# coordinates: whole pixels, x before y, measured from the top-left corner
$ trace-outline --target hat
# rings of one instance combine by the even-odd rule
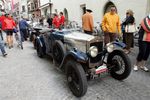
[[[86,9],[86,11],[92,13],[90,12],[94,12],[92,10],[88,9]]]
[[[134,13],[131,9],[128,9],[126,13],[129,13],[131,15],[135,14]]]

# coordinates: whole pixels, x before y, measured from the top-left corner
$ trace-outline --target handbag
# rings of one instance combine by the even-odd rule
[[[136,29],[135,24],[128,24],[127,26],[126,24],[125,31],[127,33],[132,33],[136,32]]]
[[[15,33],[19,32],[18,31],[18,29],[14,28],[13,31]]]

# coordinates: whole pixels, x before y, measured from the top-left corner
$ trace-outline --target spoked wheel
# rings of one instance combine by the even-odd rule
[[[60,65],[66,52],[66,51],[62,42],[60,41],[55,41],[53,48],[53,57],[56,62],[56,63]]]
[[[80,97],[84,95],[87,91],[87,81],[85,73],[81,65],[81,64],[78,63],[74,61],[68,61],[65,67],[66,68],[67,80],[69,87],[72,92],[75,96]]]
[[[131,63],[128,56],[122,51],[118,50],[115,51],[110,54],[109,54],[107,62],[109,64],[109,68],[111,76],[116,79],[119,80],[124,80],[125,79],[130,75],[131,71]]]
[[[36,48],[37,52],[37,55],[41,58],[45,57],[44,56],[43,47],[41,47],[41,46],[37,41],[36,46],[37,44],[37,50]]]

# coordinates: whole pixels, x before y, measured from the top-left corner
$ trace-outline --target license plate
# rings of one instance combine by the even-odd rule
[[[98,74],[103,73],[108,71],[108,69],[106,65],[101,65],[103,66],[99,66],[96,70],[96,74]]]

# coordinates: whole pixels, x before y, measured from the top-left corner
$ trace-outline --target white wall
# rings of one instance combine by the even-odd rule
[[[40,0],[40,6],[44,5],[48,3],[49,3],[50,0]]]
[[[101,22],[103,16],[103,12],[105,4],[109,1],[111,1],[116,5],[118,12],[118,13],[120,16],[120,17],[122,21],[125,17],[126,10],[131,9],[134,11],[135,15],[135,17],[137,25],[139,24],[141,20],[145,17],[146,13],[147,0],[60,0],[62,1],[58,0],[52,0],[53,6],[53,11],[54,13],[56,8],[58,11],[59,12],[64,10],[65,7],[68,11],[69,20],[71,20],[81,22],[81,12],[80,5],[85,4],[86,4],[86,8],[92,9],[93,10],[94,22]],[[43,0],[42,0],[40,1],[45,1]]]

